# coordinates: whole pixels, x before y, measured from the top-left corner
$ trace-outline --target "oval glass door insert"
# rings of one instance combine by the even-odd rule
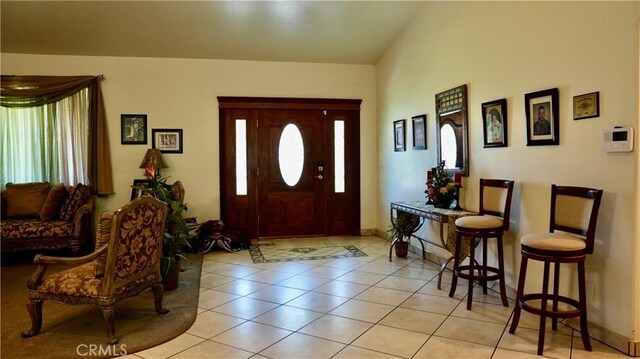
[[[301,132],[295,124],[287,124],[281,134],[279,144],[278,157],[280,170],[282,177],[287,185],[294,187],[299,181],[302,174],[304,163],[304,146]]]

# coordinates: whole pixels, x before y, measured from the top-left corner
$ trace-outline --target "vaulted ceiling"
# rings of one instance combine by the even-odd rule
[[[0,4],[1,18],[1,52],[39,54],[187,58],[307,62],[354,64],[374,64],[424,3],[420,1],[103,1],[13,1],[1,0]]]

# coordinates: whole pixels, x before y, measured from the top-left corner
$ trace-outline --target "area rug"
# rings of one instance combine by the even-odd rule
[[[65,305],[50,301],[45,301],[43,307],[43,322],[41,332],[36,336],[29,338],[21,338],[21,332],[32,325],[26,308],[27,298],[26,284],[36,266],[32,263],[3,263],[1,269],[1,348],[0,357],[5,358],[42,358],[111,357],[134,353],[168,341],[185,332],[194,323],[197,313],[202,259],[201,255],[187,255],[188,261],[183,261],[182,266],[185,270],[180,273],[178,289],[164,293],[163,306],[171,311],[164,315],[157,314],[154,309],[152,290],[147,290],[135,297],[126,299],[115,305],[115,322],[116,334],[120,339],[118,344],[106,345],[106,327],[100,310],[92,305]],[[50,266],[47,273],[62,270],[67,266]]]
[[[352,245],[342,246],[321,246],[307,247],[285,248],[270,244],[264,245],[254,245],[250,247],[249,251],[254,263],[265,263],[327,259],[332,259],[356,257],[365,257],[368,255]]]

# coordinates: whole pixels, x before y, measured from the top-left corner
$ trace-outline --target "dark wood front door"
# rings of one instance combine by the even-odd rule
[[[303,235],[325,235],[325,200],[326,182],[324,176],[324,165],[317,166],[325,163],[324,122],[319,110],[289,110],[258,110],[258,143],[259,151],[258,158],[259,180],[259,237],[268,237]]]
[[[359,118],[360,100],[218,97],[220,109],[220,155],[221,219],[225,222],[227,229],[242,232],[251,238],[268,237],[286,237],[306,235],[360,235],[360,159]]]

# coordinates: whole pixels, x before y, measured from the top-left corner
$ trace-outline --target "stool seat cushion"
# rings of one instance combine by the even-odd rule
[[[481,216],[467,216],[459,218],[455,221],[455,225],[459,227],[475,229],[484,229],[501,228],[503,225],[503,220],[498,217],[486,215]]]
[[[572,234],[561,232],[554,232],[552,233],[538,233],[526,235],[521,238],[521,245],[537,249],[555,251],[572,251],[586,249],[586,243],[583,238]]]

